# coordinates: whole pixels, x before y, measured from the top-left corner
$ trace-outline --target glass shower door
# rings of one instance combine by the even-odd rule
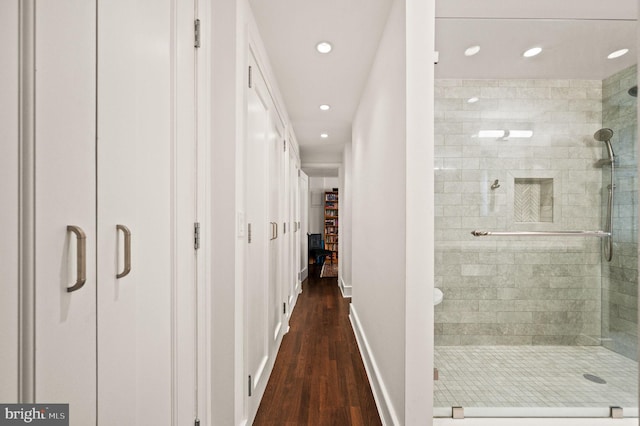
[[[444,293],[444,301],[435,308],[435,365],[439,374],[435,383],[434,410],[436,417],[638,417],[637,312],[637,139],[635,21],[438,19],[436,25],[436,48],[441,54],[436,70],[436,165],[436,284]],[[546,41],[540,54],[526,59],[521,55],[538,38]],[[628,46],[631,52],[615,59],[606,59],[613,46]],[[609,226],[609,190],[612,161],[615,173]],[[477,43],[481,48],[478,54],[464,57],[465,49]],[[610,233],[613,240],[611,262],[604,250]],[[499,49],[490,44],[497,39],[510,40]],[[511,51],[504,46],[522,46]]]

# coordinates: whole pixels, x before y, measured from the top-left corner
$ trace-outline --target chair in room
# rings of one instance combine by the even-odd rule
[[[325,249],[324,241],[321,234],[308,234],[308,245],[309,257],[314,259],[314,263],[321,265],[323,264],[327,256],[333,260],[333,252]]]

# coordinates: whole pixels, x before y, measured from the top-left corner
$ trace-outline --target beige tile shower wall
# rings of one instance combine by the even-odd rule
[[[436,283],[444,292],[444,301],[436,307],[436,345],[600,344],[600,242],[594,239],[547,237],[473,237],[470,233],[473,229],[494,230],[579,230],[601,228],[601,169],[594,164],[602,156],[601,145],[591,137],[602,124],[602,83],[598,81],[566,80],[436,80]],[[553,222],[537,223],[517,223],[514,219],[514,182],[516,178],[553,179]],[[479,130],[533,130],[533,138],[502,140],[478,137]],[[471,97],[481,98],[476,104],[466,102]],[[492,190],[491,186],[497,178],[501,187]]]
[[[612,143],[616,158],[616,189],[613,213],[614,239],[614,254],[611,262],[603,261],[603,334],[605,346],[631,359],[637,359],[638,258],[637,229],[638,208],[637,203],[637,99],[629,95],[628,90],[637,83],[637,67],[633,66],[610,77],[603,82],[603,126],[611,128],[614,132]],[[603,216],[606,212],[606,188],[609,183],[609,167],[604,167],[602,177],[603,199],[602,206]]]

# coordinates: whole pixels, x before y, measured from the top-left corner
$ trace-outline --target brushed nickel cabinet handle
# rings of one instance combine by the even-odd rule
[[[124,235],[124,270],[116,275],[117,278],[122,278],[129,274],[131,270],[131,231],[124,225],[117,224],[117,230],[122,231]]]
[[[77,251],[76,255],[77,259],[77,275],[75,284],[71,287],[67,287],[67,292],[72,292],[82,288],[86,281],[86,236],[84,232],[80,227],[70,225],[66,227],[68,232],[72,232],[76,235],[77,243]]]

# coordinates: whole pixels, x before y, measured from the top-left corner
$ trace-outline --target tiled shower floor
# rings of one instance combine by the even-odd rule
[[[638,363],[600,346],[437,346],[435,350],[435,365],[439,372],[439,380],[435,381],[434,407],[607,407],[611,406],[637,407]],[[607,384],[598,384],[584,378],[583,374],[592,374],[605,380]]]

